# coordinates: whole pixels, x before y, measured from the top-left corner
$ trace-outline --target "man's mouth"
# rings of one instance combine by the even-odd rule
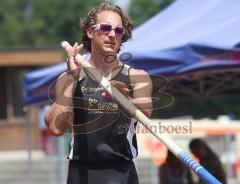
[[[114,46],[117,44],[115,43],[116,42],[106,41],[103,43]]]

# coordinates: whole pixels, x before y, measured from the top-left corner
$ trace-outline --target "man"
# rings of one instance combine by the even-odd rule
[[[138,179],[135,167],[132,159],[137,156],[137,148],[135,130],[136,122],[129,115],[126,110],[121,108],[104,90],[101,86],[95,82],[79,64],[75,62],[74,57],[83,47],[91,53],[89,61],[95,67],[102,72],[103,76],[109,80],[109,85],[113,85],[121,91],[128,99],[148,116],[151,116],[152,106],[151,94],[152,92],[152,86],[151,79],[145,71],[134,69],[122,63],[116,57],[120,49],[121,44],[131,38],[132,25],[129,19],[123,12],[120,7],[108,3],[104,3],[90,11],[80,24],[83,32],[82,41],[83,44],[79,45],[76,43],[68,54],[68,72],[61,75],[55,84],[56,97],[55,101],[51,106],[45,117],[45,122],[52,132],[57,136],[63,135],[69,127],[72,132],[72,137],[71,148],[69,158],[68,184],[85,184],[89,183],[106,184],[110,183],[119,184],[138,184]]]

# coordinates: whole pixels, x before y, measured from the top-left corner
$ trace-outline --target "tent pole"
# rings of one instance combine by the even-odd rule
[[[59,136],[61,137],[57,137],[57,150],[58,148],[57,154],[58,160],[57,158],[58,162],[58,181],[59,179],[58,183],[61,184],[65,184],[66,182],[65,166],[64,151],[64,146],[65,148],[64,143],[64,136]]]
[[[32,170],[33,172],[32,163],[32,141],[31,128],[31,124],[29,115],[29,111],[28,107],[24,107],[24,110],[26,114],[25,116],[26,118],[26,127],[27,131],[26,129],[27,146],[28,163],[28,184],[33,184],[33,174]]]

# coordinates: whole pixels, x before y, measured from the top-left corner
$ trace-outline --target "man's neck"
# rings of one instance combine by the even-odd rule
[[[111,73],[112,75],[113,70],[115,70],[115,68],[120,68],[117,66],[120,66],[120,62],[118,61],[116,57],[115,56],[115,60],[113,54],[111,58],[107,58],[107,55],[105,56],[97,54],[92,54],[90,60],[90,64],[91,64],[101,71],[106,78],[111,78]],[[108,57],[110,57],[109,55]]]

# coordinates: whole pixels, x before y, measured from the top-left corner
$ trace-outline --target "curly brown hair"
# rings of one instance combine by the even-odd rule
[[[87,29],[92,27],[92,26],[96,24],[97,14],[103,11],[107,10],[115,12],[119,14],[122,20],[123,27],[125,28],[125,31],[122,37],[121,44],[132,38],[132,35],[133,25],[130,19],[123,11],[119,6],[114,5],[110,3],[103,3],[98,6],[92,9],[88,12],[87,16],[80,21],[80,26],[83,34],[82,35],[82,42],[86,51],[91,52],[91,40],[88,38],[87,33]]]

